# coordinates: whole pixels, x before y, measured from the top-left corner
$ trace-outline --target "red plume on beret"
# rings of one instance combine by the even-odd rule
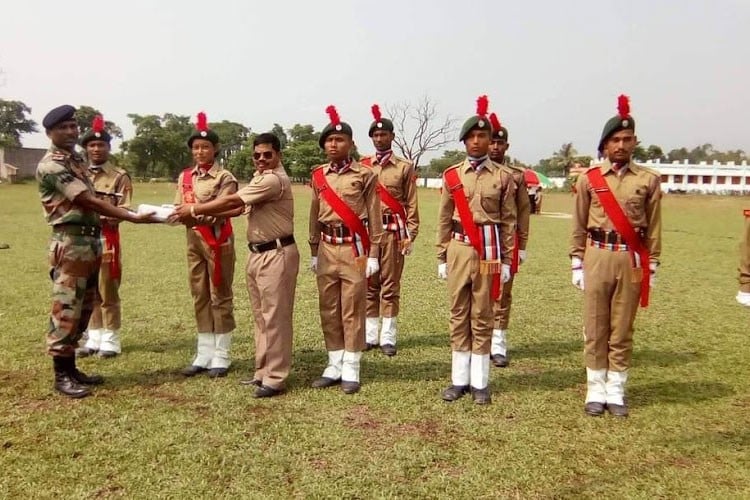
[[[489,119],[491,123],[492,127],[495,131],[499,131],[501,128],[501,124],[496,114],[494,112],[490,114]]]
[[[488,108],[489,103],[487,95],[481,95],[477,100],[477,115],[484,118],[487,114]]]
[[[326,108],[326,112],[329,116],[330,122],[333,126],[340,124],[340,118],[335,106],[331,105],[330,105]]]
[[[102,115],[96,115],[92,121],[92,131],[95,133],[99,133],[103,132],[104,128],[104,121]]]
[[[208,126],[206,114],[203,112],[199,112],[197,115],[196,129],[199,131],[206,131],[208,130]]]
[[[618,112],[619,116],[623,119],[627,118],[630,114],[630,110],[629,97],[623,94],[618,97]]]
[[[378,105],[374,104],[371,108],[372,114],[374,118],[375,121],[377,122],[381,121],[382,117],[380,109]]]

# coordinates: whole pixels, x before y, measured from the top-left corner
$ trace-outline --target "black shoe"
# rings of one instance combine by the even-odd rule
[[[360,391],[360,382],[345,381],[341,381],[341,390],[346,394],[353,394]]]
[[[469,386],[460,386],[452,385],[443,391],[442,395],[442,399],[445,401],[451,402],[456,400],[460,398],[464,395],[469,392]]]
[[[476,389],[471,386],[471,392],[472,398],[475,404],[482,405],[491,404],[491,397],[489,387],[485,387],[484,389]]]
[[[365,346],[364,351],[368,351],[374,349],[378,347],[378,344],[376,343],[371,343],[367,342]]]
[[[207,368],[198,366],[196,365],[190,365],[182,370],[181,373],[182,375],[187,377],[191,377],[203,372],[207,371]]]
[[[100,385],[104,383],[104,378],[99,375],[93,375],[89,376],[77,369],[75,356],[68,358],[64,358],[68,371],[68,372],[73,379],[80,384],[89,385]]]
[[[66,396],[73,398],[82,398],[90,395],[90,390],[87,386],[83,385],[76,381],[70,373],[70,362],[73,358],[53,357],[54,371],[54,389]]]
[[[585,406],[584,410],[587,415],[592,416],[600,416],[604,414],[605,408],[605,404],[598,402],[587,402]]]
[[[208,376],[211,378],[217,378],[226,377],[228,373],[228,368],[212,368],[208,370]]]
[[[391,344],[384,344],[380,346],[380,348],[381,352],[387,356],[391,357],[396,355],[397,351],[396,346]]]
[[[606,406],[608,411],[612,416],[617,417],[623,418],[628,417],[629,413],[628,408],[626,404],[621,405],[611,404],[608,403]]]
[[[82,358],[90,356],[97,354],[98,350],[85,347],[80,347],[75,350],[75,357],[80,358]]]
[[[331,387],[337,385],[341,383],[341,379],[334,379],[326,377],[321,377],[312,382],[312,388],[326,388]]]
[[[98,351],[98,356],[105,359],[117,357],[119,353],[118,353],[114,351]]]
[[[506,355],[498,354],[496,354],[491,356],[491,360],[496,367],[507,367],[509,363],[508,358]]]
[[[276,389],[269,386],[264,385],[260,385],[255,391],[253,395],[254,398],[263,398],[272,397],[283,394],[285,392],[284,389]]]
[[[261,387],[262,385],[262,381],[254,378],[250,379],[243,379],[239,381],[240,385],[251,386]]]

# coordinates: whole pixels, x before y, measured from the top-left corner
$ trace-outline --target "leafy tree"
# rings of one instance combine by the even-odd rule
[[[81,105],[76,112],[76,120],[79,126],[81,137],[87,133],[91,128],[93,120],[96,115],[100,115],[105,116],[97,109],[89,106]],[[123,134],[121,128],[111,121],[105,119],[104,126],[105,130],[114,138],[123,139]]]
[[[285,131],[282,126],[275,122],[274,125],[270,132],[277,136],[279,138],[281,149],[283,152],[289,141],[288,137]]]
[[[210,128],[217,133],[220,139],[220,151],[219,158],[223,164],[227,164],[232,155],[240,151],[244,146],[249,137],[251,132],[249,128],[239,123],[224,120],[221,122],[208,124]]]
[[[436,177],[442,174],[448,167],[461,162],[466,158],[466,154],[464,150],[444,150],[442,157],[433,159],[430,162],[425,173],[425,177]]]
[[[21,135],[25,133],[32,133],[38,131],[38,124],[27,116],[32,111],[27,105],[20,101],[12,101],[0,99],[0,147],[22,147],[20,139]]]
[[[550,162],[550,174],[552,175],[557,174],[565,178],[572,163],[574,162],[577,152],[573,146],[573,143],[564,143],[557,152],[554,153]]]
[[[189,117],[171,114],[167,113],[163,116],[130,114],[128,115],[136,129],[134,137],[122,144],[122,149],[127,154],[128,166],[132,168],[132,173],[138,176],[145,177],[161,176],[175,178],[180,170],[191,164],[191,154],[187,146],[186,141],[194,129]]]

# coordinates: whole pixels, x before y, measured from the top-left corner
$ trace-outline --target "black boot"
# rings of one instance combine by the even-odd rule
[[[57,357],[53,357],[54,371],[55,378],[54,385],[54,389],[67,396],[73,398],[82,398],[88,396],[90,392],[89,388],[78,383],[70,374],[70,361],[74,358]]]
[[[90,376],[78,370],[76,366],[76,357],[66,358],[69,359],[69,372],[71,376],[74,380],[80,384],[89,385],[99,385],[104,383],[104,378],[99,375],[92,375]]]

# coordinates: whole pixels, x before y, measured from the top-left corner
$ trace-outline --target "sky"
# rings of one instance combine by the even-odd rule
[[[205,110],[210,121],[235,120],[261,133],[279,122],[287,129],[296,123],[311,123],[319,130],[328,122],[324,107],[335,104],[343,120],[352,124],[360,150],[371,151],[367,135],[371,105],[416,102],[426,96],[435,102],[439,113],[462,121],[475,112],[476,98],[484,93],[510,134],[510,155],[532,165],[571,141],[580,154],[593,154],[605,121],[616,112],[617,95],[628,94],[641,143],[661,145],[664,150],[710,143],[719,149],[750,149],[750,63],[750,2],[743,0],[581,0],[561,1],[443,0],[317,0],[117,1],[104,2],[23,0],[4,4],[0,41],[0,98],[24,101],[32,110],[31,117],[40,123],[48,110],[63,103],[94,106],[123,128],[126,140],[134,131],[127,113],[192,115]],[[25,147],[46,147],[45,134],[24,135]],[[457,139],[446,148],[461,149]]]

